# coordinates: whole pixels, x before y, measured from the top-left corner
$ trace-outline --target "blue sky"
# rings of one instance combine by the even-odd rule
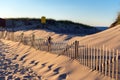
[[[0,0],[0,17],[5,18],[10,18],[23,17],[40,18],[42,16],[46,16],[48,18],[52,18],[58,20],[70,20],[76,22],[82,23],[90,25],[99,26],[109,26],[115,19],[118,13],[119,11],[120,13],[120,0]]]

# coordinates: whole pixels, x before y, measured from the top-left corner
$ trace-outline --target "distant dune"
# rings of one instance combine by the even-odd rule
[[[15,19],[5,19],[7,20],[6,23],[7,21],[6,25],[7,23],[7,28],[13,28],[13,26],[15,31],[25,30],[23,31],[27,30],[31,30],[44,29],[52,31],[57,33],[70,34],[83,35],[87,35],[95,33],[100,31],[100,30],[92,26],[87,25],[79,23],[76,23],[71,21],[63,20],[59,20],[59,21],[51,19],[47,19],[47,21],[43,29],[43,24],[42,26],[41,21],[40,19],[36,19],[22,18],[17,18]]]

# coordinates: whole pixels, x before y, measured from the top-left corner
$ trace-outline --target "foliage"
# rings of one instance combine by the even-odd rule
[[[111,24],[110,28],[120,24],[120,12],[119,12],[117,17],[114,23]]]

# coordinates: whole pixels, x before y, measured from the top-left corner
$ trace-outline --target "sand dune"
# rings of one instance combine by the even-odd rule
[[[37,38],[47,39],[49,35],[50,36],[52,37],[54,41],[66,41],[66,40],[72,43],[73,42],[76,40],[80,41],[81,44],[87,44],[97,46],[101,46],[105,45],[104,46],[109,48],[116,49],[120,50],[120,42],[119,44],[120,36],[119,38],[120,30],[119,32],[120,28],[120,25],[117,26],[98,33],[90,35],[84,36],[84,37],[72,35],[58,34],[54,32],[43,30],[35,30],[25,31],[24,30],[24,35],[27,36],[32,36],[30,35],[35,34],[36,38]],[[20,35],[21,32],[23,32],[23,31],[19,31],[15,32],[16,35]]]
[[[120,42],[119,44],[120,39],[119,34],[120,36],[120,25],[119,25],[117,26],[116,26],[112,28],[106,30],[102,32],[101,32],[91,35],[79,38],[80,37],[74,37],[70,40],[72,41],[74,40],[78,40],[81,42],[79,43],[86,44],[97,46],[103,46],[104,44],[104,46],[109,48],[116,49],[120,50]]]
[[[21,45],[23,44],[18,45],[18,42],[15,42],[3,40],[2,41],[6,47],[4,47],[5,51],[8,51],[3,53],[8,55],[5,56],[13,61],[13,62],[23,66],[29,68],[34,71],[37,75],[41,77],[42,80],[109,80],[109,78],[102,75],[96,71],[92,71],[92,70],[82,65],[80,65],[78,61],[74,60],[71,59],[65,56],[57,56],[59,55],[49,53],[44,51],[40,51],[29,47],[30,46]],[[35,80],[37,80],[36,78]]]
[[[107,47],[116,49],[120,49],[120,45],[119,40],[120,40],[119,36],[120,32],[119,29],[120,31],[120,25],[117,26],[112,28],[111,28],[101,32],[95,34],[89,35],[83,37],[72,35],[58,34],[54,32],[42,30],[34,30],[24,31],[24,34],[26,36],[32,36],[30,35],[35,34],[35,37],[38,38],[47,39],[49,35],[50,36],[52,37],[54,41],[64,41],[69,39],[70,42],[74,42],[76,40],[80,41],[81,44],[87,44],[97,46],[103,46],[103,45]],[[16,34],[14,35],[20,35],[23,31],[18,31],[14,33]]]
[[[22,80],[26,79],[33,80],[41,80],[40,76],[36,76],[38,75],[34,73],[30,68],[26,67],[23,66],[19,64],[14,62],[11,58],[12,57],[7,57],[9,53],[4,49],[8,46],[4,45],[1,41],[0,43],[0,47],[1,45],[0,50],[0,80],[21,80],[22,78]]]
[[[65,56],[57,56],[59,55],[49,53],[44,51],[40,51],[32,48],[29,46],[21,45],[23,44],[18,45],[18,42],[15,42],[4,40],[1,41],[6,45],[7,45],[7,49],[6,47],[7,52],[9,52],[7,55],[7,57],[11,58],[13,61],[14,62],[29,68],[33,70],[37,75],[38,73],[42,80],[111,80],[107,77],[102,75],[96,71],[92,71],[92,70],[78,63],[80,62],[73,60]],[[35,34],[36,38],[38,38],[47,39],[49,35],[50,36],[52,37],[54,41],[64,41],[68,39],[68,37],[70,42],[74,42],[76,40],[80,41],[80,44],[87,44],[95,46],[100,46],[105,45],[103,46],[115,49],[120,49],[120,42],[119,44],[120,36],[119,38],[120,30],[120,25],[117,26],[112,28],[96,34],[90,35],[83,37],[73,35],[69,35],[59,34],[53,32],[42,30],[38,30],[24,31],[24,35],[27,36],[31,36],[34,32],[34,36]],[[20,35],[23,31],[18,31],[13,34],[17,35]],[[6,54],[5,52],[4,54]]]

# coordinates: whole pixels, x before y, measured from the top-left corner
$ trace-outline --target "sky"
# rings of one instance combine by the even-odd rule
[[[118,14],[119,11],[120,13],[120,0],[0,0],[0,17],[3,18],[20,18],[20,17],[41,18],[42,16],[46,16],[46,18],[52,18],[58,20],[68,20],[85,24],[95,26],[108,26],[115,21],[116,18]]]

